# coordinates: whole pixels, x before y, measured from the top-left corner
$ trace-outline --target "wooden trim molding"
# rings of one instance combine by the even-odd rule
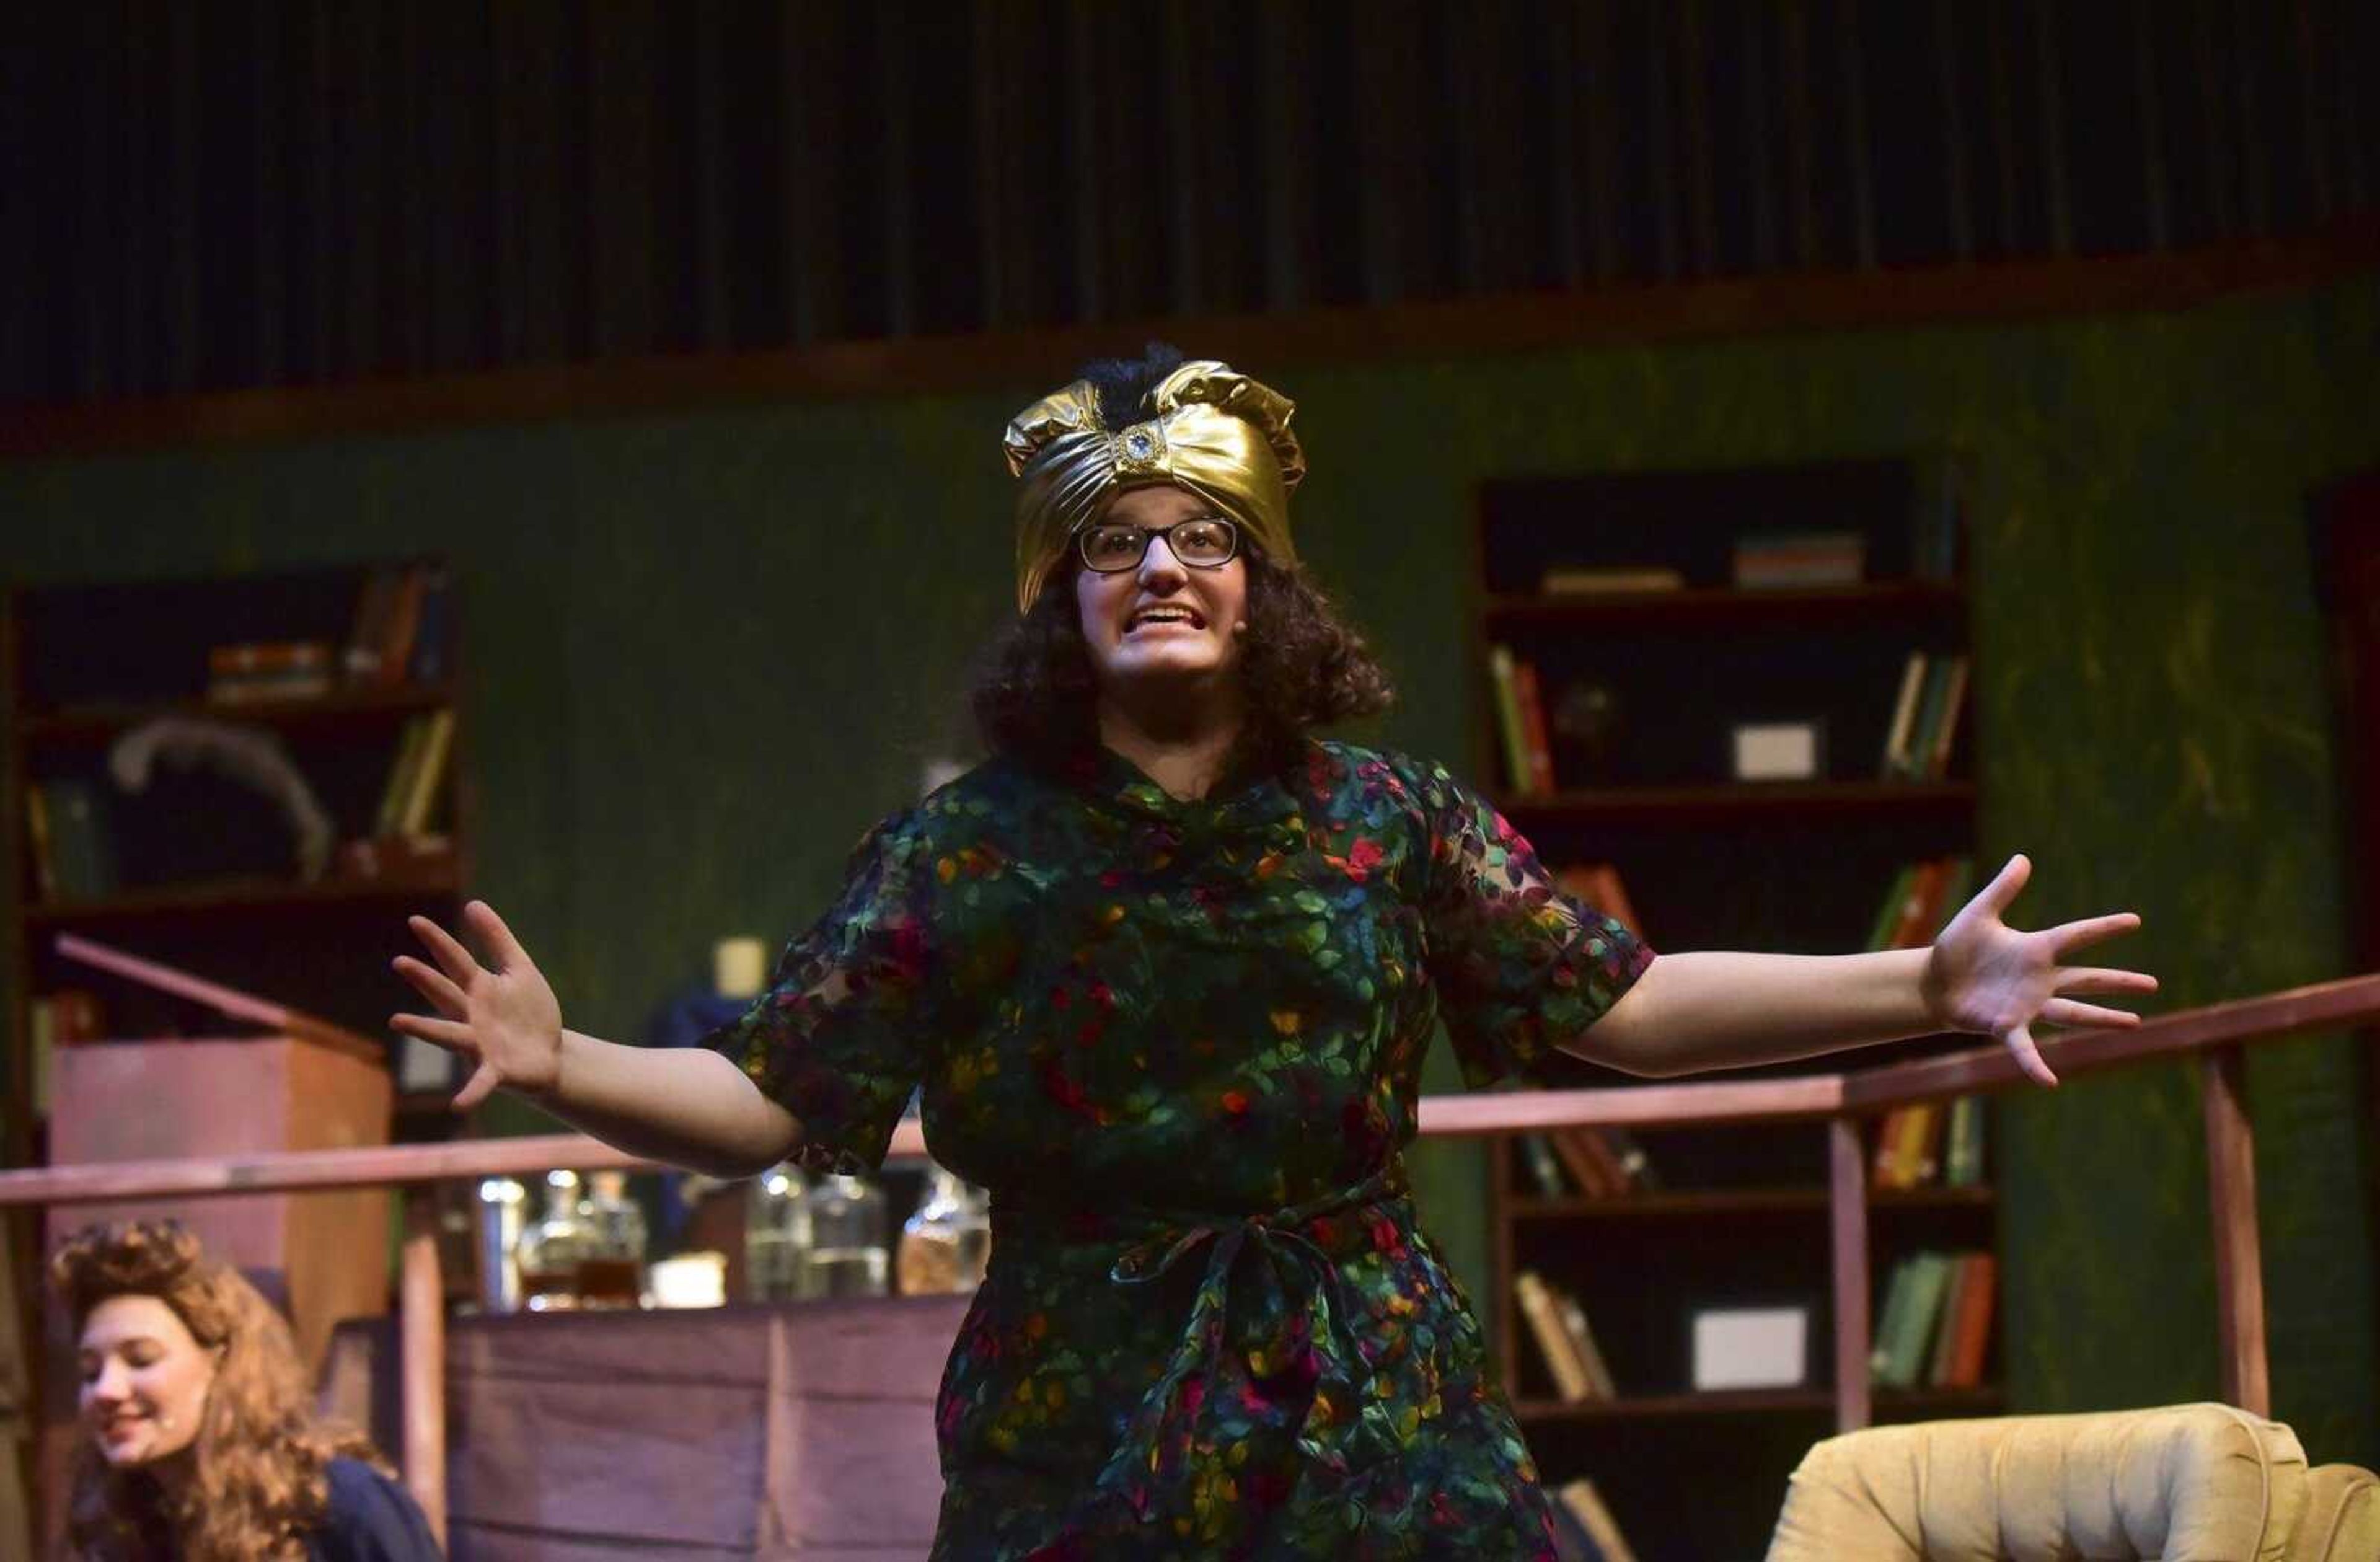
[[[1760,275],[1730,280],[1510,295],[1379,308],[1342,307],[1286,314],[1159,318],[1053,329],[832,343],[774,352],[676,356],[504,369],[478,373],[96,404],[16,408],[0,420],[0,458],[36,458],[189,445],[225,446],[475,426],[635,416],[716,405],[1040,388],[1090,357],[1134,351],[1153,334],[1270,372],[1288,367],[1601,348],[1806,333],[2004,323],[2079,315],[2181,311],[2243,296],[2301,292],[2380,270],[2380,213],[2285,239],[2236,241],[2184,252]]]

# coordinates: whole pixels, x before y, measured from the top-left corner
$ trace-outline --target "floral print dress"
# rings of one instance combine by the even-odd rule
[[[1104,749],[1061,775],[996,758],[869,832],[837,905],[784,952],[770,992],[711,1040],[802,1122],[801,1163],[819,1170],[874,1167],[915,1085],[933,1157],[993,1193],[993,1256],[945,1369],[936,1413],[945,1487],[935,1558],[1552,1557],[1548,1511],[1463,1293],[1416,1222],[1400,1154],[1415,1135],[1422,1056],[1442,1015],[1469,1083],[1535,1076],[1535,1067],[1617,1001],[1654,957],[1623,928],[1558,895],[1524,839],[1440,767],[1344,744],[1312,742],[1300,769],[1184,802]]]

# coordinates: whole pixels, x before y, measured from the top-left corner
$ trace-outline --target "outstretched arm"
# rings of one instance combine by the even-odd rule
[[[2009,927],[2000,918],[2030,876],[2030,862],[2019,854],[1948,924],[1931,948],[1825,957],[1693,951],[1658,957],[1618,1002],[1566,1049],[1604,1065],[1644,1075],[1662,1076],[1784,1061],[1940,1031],[1985,1032],[1998,1038],[2036,1083],[2056,1084],[2032,1037],[2031,1025],[2126,1027],[2140,1023],[2133,1013],[2076,1000],[2072,994],[2153,994],[2156,979],[2140,972],[2058,963],[2074,950],[2139,926],[2139,916],[2124,911],[2029,933]]]
[[[464,910],[463,924],[479,944],[485,960],[429,918],[412,917],[408,923],[436,963],[400,955],[393,966],[429,1001],[440,1018],[404,1014],[391,1018],[392,1029],[459,1053],[477,1067],[455,1099],[456,1110],[468,1109],[502,1085],[578,1129],[628,1152],[722,1177],[751,1176],[782,1159],[801,1138],[800,1125],[727,1057],[710,1050],[659,1050],[622,1045],[564,1029],[553,991],[504,922],[484,901],[472,901]]]

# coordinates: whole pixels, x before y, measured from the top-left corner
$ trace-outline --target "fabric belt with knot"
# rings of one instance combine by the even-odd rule
[[[1256,1422],[1293,1432],[1303,1456],[1341,1475],[1387,1456],[1396,1446],[1387,1413],[1374,1402],[1372,1365],[1355,1328],[1360,1313],[1346,1295],[1333,1257],[1302,1229],[1327,1216],[1366,1213],[1407,1191],[1402,1163],[1394,1160],[1358,1184],[1288,1208],[1245,1216],[1175,1215],[1153,1211],[1102,1217],[1100,1224],[1130,1244],[1110,1269],[1110,1283],[1129,1291],[1156,1285],[1201,1247],[1207,1250],[1205,1269],[1180,1337],[1096,1482],[1099,1491],[1123,1498],[1144,1520],[1159,1516],[1154,1493],[1178,1476],[1187,1455],[1202,1443],[1220,1445],[1219,1419],[1232,1412]],[[1232,1280],[1244,1270],[1269,1287],[1253,1300],[1266,1327],[1250,1349],[1245,1382],[1229,1361]],[[1228,1410],[1219,1408],[1218,1394],[1235,1385],[1242,1390]],[[1248,1266],[1241,1261],[1253,1251],[1263,1262]]]

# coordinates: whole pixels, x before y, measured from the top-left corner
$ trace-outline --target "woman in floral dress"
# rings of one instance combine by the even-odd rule
[[[2138,924],[2129,912],[2024,934],[1999,920],[2030,870],[2018,857],[1925,949],[1838,957],[1650,952],[1622,927],[1559,895],[1524,839],[1438,764],[1315,738],[1314,727],[1386,704],[1385,678],[1296,566],[1287,502],[1305,468],[1283,397],[1224,367],[1155,349],[1145,362],[1101,365],[1011,422],[1005,448],[1019,478],[1017,618],[992,651],[974,702],[993,758],[868,833],[835,906],[784,951],[772,987],[705,1053],[644,1052],[564,1030],[551,988],[490,907],[466,909],[480,957],[426,919],[413,924],[433,958],[395,963],[439,1013],[392,1024],[476,1060],[462,1106],[501,1084],[631,1152],[736,1176],[790,1158],[814,1168],[872,1169],[915,1087],[934,1158],[993,1192],[993,1260],[950,1356],[936,1409],[945,1486],[937,1559],[1243,1557],[1551,1557],[1549,1511],[1462,1290],[1417,1222],[1403,1174],[1425,1049],[1442,1019],[1470,1083],[1534,1079],[1557,1051],[1646,1076],[1763,1063],[1946,1029],[1996,1033],[2046,1084],[2029,1025],[2136,1022],[2071,995],[2154,991],[2146,975],[2058,964],[2069,951]]]

